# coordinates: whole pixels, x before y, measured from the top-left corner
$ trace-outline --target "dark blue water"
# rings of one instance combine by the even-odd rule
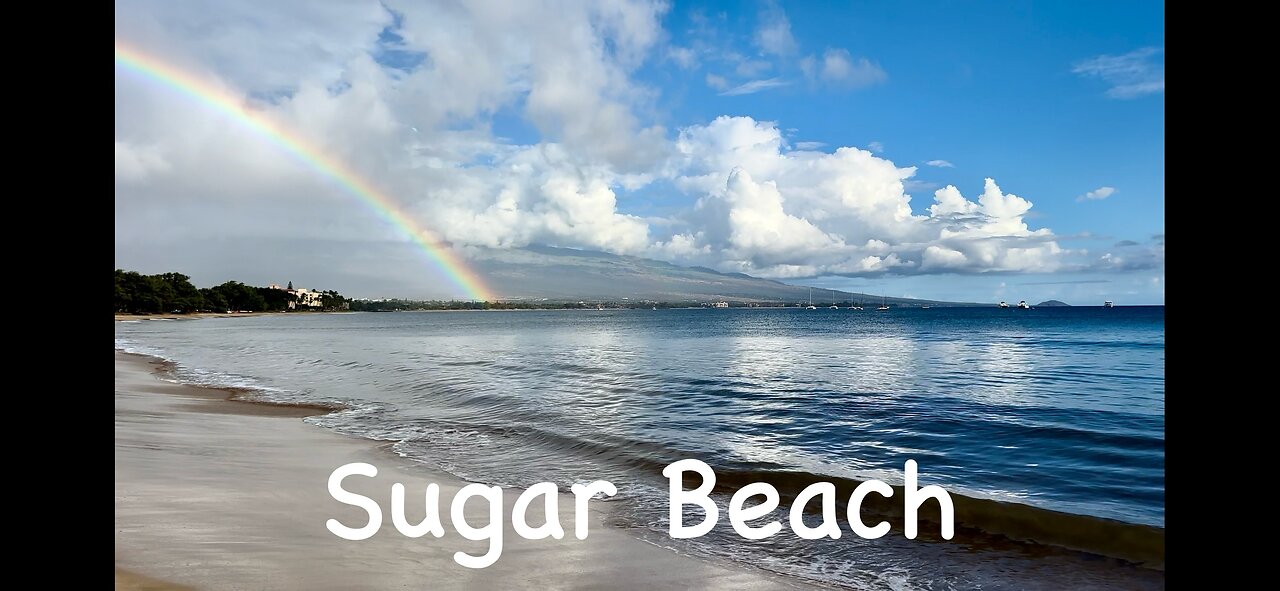
[[[608,479],[620,487],[617,522],[653,542],[694,554],[733,559],[809,579],[847,587],[954,588],[1163,587],[1163,574],[1117,561],[982,538],[970,544],[909,541],[896,534],[874,541],[858,540],[846,527],[842,540],[802,541],[787,530],[765,542],[746,542],[725,526],[696,542],[671,541],[666,532],[666,493],[661,466],[692,456],[727,474],[750,480],[877,479],[900,485],[904,460],[919,462],[921,484],[939,484],[954,494],[1160,528],[1164,521],[1164,307],[1011,309],[953,308],[870,310],[732,309],[349,314],[117,323],[117,346],[177,361],[182,380],[260,387],[270,399],[342,402],[353,410],[308,420],[348,433],[395,441],[401,454],[470,479],[504,485]]]

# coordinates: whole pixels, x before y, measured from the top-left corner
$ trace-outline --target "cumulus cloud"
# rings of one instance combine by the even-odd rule
[[[1117,191],[1114,187],[1104,186],[1097,189],[1089,191],[1077,197],[1075,201],[1080,202],[1098,200],[1103,200],[1109,197]]]
[[[924,163],[929,166],[943,168],[954,168],[954,164],[946,160],[937,159],[935,160],[930,160]]]
[[[1118,99],[1132,99],[1151,94],[1164,92],[1165,84],[1164,62],[1162,58],[1163,48],[1153,47],[1145,47],[1120,55],[1101,55],[1078,62],[1072,67],[1072,72],[1085,77],[1099,78],[1111,86],[1106,92],[1107,97]]]
[[[845,147],[826,153],[803,150],[786,151],[782,134],[774,124],[745,117],[720,117],[708,124],[683,128],[675,145],[680,155],[674,167],[674,185],[698,200],[672,240],[697,247],[684,249],[695,254],[679,258],[684,262],[771,277],[795,277],[825,274],[847,274],[1012,271],[1054,271],[1065,253],[1049,229],[1030,230],[1025,220],[1032,202],[1002,191],[992,179],[986,179],[983,193],[974,201],[965,198],[954,185],[937,190],[927,215],[914,214],[904,184],[915,174],[915,167],[901,168],[867,150]],[[670,240],[658,239],[664,249]]]

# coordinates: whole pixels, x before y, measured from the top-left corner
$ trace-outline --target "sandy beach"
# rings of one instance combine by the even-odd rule
[[[339,435],[304,423],[300,418],[321,410],[228,400],[233,392],[174,384],[157,378],[160,363],[149,358],[115,352],[115,536],[117,589],[183,589],[594,588],[651,588],[796,589],[804,586],[765,572],[703,562],[648,544],[605,524],[608,508],[593,508],[589,539],[578,541],[571,533],[562,540],[523,540],[512,531],[509,517],[518,491],[506,490],[504,551],[497,563],[487,569],[471,570],[454,563],[454,551],[483,554],[488,542],[464,540],[443,515],[446,536],[409,539],[394,530],[388,510],[390,483],[402,482],[410,492],[409,519],[415,522],[423,517],[421,493],[429,482],[440,484],[443,504],[466,482],[395,456],[378,443]],[[375,537],[357,543],[338,538],[324,527],[330,517],[355,526],[364,524],[365,512],[331,499],[325,486],[332,469],[350,462],[369,462],[380,469],[377,478],[349,478],[345,488],[378,500],[384,509],[384,526]],[[573,497],[561,495],[561,523],[572,533]],[[478,525],[488,519],[481,502],[467,504],[467,518]],[[530,523],[541,523],[536,510],[530,513]]]

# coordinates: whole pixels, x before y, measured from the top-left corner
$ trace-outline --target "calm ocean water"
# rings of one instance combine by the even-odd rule
[[[351,410],[307,420],[346,433],[395,442],[398,453],[467,479],[509,486],[608,479],[619,486],[615,523],[644,539],[689,554],[736,561],[826,584],[854,588],[1163,588],[1164,573],[1096,555],[987,535],[988,508],[950,542],[905,540],[898,530],[877,541],[859,540],[843,523],[841,540],[801,541],[787,528],[769,540],[749,542],[734,535],[722,508],[721,526],[701,540],[671,540],[666,534],[666,483],[659,470],[676,459],[698,458],[712,465],[728,485],[765,480],[792,494],[810,481],[854,482],[874,477],[898,485],[905,459],[918,461],[922,484],[939,484],[956,496],[995,500],[998,514],[1023,515],[1021,505],[1065,514],[1037,512],[1028,520],[1060,519],[1069,527],[1115,521],[1164,536],[1164,307],[997,309],[992,307],[868,311],[777,309],[549,311],[311,315],[116,323],[117,348],[164,357],[178,363],[177,378],[198,383],[254,387],[273,400],[344,402]]]

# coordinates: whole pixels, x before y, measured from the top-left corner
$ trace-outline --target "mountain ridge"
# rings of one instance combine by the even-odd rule
[[[653,259],[594,251],[540,245],[514,249],[477,251],[470,262],[485,277],[491,291],[502,301],[611,301],[706,302],[723,300],[732,303],[808,303],[810,288],[752,276],[738,272],[723,272],[700,266],[687,267]],[[833,290],[835,301],[843,305],[859,304],[876,307],[883,300],[886,304],[902,306],[978,306],[990,304],[895,297],[814,287],[812,297],[815,306],[831,306]]]

